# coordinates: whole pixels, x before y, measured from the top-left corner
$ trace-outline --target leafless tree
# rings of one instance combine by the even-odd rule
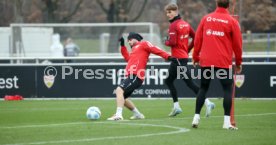
[[[107,21],[111,23],[116,22],[134,22],[138,20],[143,13],[143,10],[144,12],[148,0],[110,0],[109,4],[108,5],[104,5],[104,4],[101,0],[97,0],[98,5],[100,6],[102,10],[107,16]],[[126,27],[115,27],[117,28],[112,27],[111,29],[110,27],[110,39],[108,47],[108,52],[116,52],[116,49],[118,45],[118,43],[117,41],[122,34],[125,28]]]
[[[57,0],[42,0],[43,4],[44,2],[45,7],[43,8],[43,12],[45,17],[44,22],[49,23],[67,23],[71,20],[72,16],[74,16],[78,10],[83,1],[83,0],[74,1],[70,0],[65,1]],[[67,5],[71,6],[69,10],[64,10],[64,7]],[[64,15],[63,11],[67,11],[66,15]]]

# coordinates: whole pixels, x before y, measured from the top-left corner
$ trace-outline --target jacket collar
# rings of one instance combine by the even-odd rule
[[[138,42],[134,44],[131,48],[133,48],[141,43],[141,41],[138,41]]]
[[[222,13],[229,14],[229,12],[226,8],[218,7],[217,7],[215,11],[217,13]]]
[[[181,19],[181,17],[182,16],[178,15],[176,16],[171,20],[168,21],[171,23],[172,23],[177,20]]]

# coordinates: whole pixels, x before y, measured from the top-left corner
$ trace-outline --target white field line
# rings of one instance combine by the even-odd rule
[[[153,133],[138,135],[120,136],[103,137],[97,138],[80,139],[72,140],[67,140],[49,141],[35,142],[27,143],[9,144],[3,144],[6,145],[32,145],[51,144],[58,144],[63,143],[82,142],[86,142],[102,140],[119,139],[137,138],[142,137],[147,137],[163,135],[167,135],[183,133],[190,131],[190,130],[185,128],[173,126],[165,125],[144,124],[137,123],[133,123],[111,122],[106,121],[104,122],[96,122],[94,123],[109,124],[113,124],[115,125],[121,123],[119,124],[134,126],[145,126],[154,127],[167,128],[177,130],[175,131],[163,132],[157,133]],[[57,124],[53,125],[56,126]]]
[[[103,121],[101,122],[95,122],[93,123],[102,124],[121,124],[137,126],[143,126],[158,127],[175,129],[176,131],[165,132],[159,133],[155,133],[139,135],[127,136],[119,136],[95,138],[84,139],[72,140],[68,140],[50,141],[34,142],[28,143],[8,144],[3,144],[6,145],[31,145],[50,144],[68,143],[77,142],[85,142],[101,140],[120,139],[133,138],[146,137],[164,135],[169,135],[173,134],[184,133],[190,131],[189,129],[174,126],[164,125],[145,124],[137,123],[127,123],[120,121],[122,122],[115,122]],[[92,122],[74,122],[72,123],[50,124],[40,125],[32,125],[18,126],[4,127],[0,127],[0,129],[12,129],[40,127],[50,127],[61,126],[72,125],[87,124]],[[272,115],[276,115],[276,113],[263,113],[259,114],[250,114],[236,115],[234,116],[241,117],[246,117],[261,116]],[[166,118],[162,119],[148,119],[145,121],[158,121],[169,120]],[[186,119],[191,119],[191,117],[186,117],[184,118],[168,118],[171,119],[175,120]],[[212,116],[212,118],[222,118],[222,116]]]
[[[261,116],[276,115],[276,112],[271,112],[273,113],[268,113],[252,114],[247,114],[235,115],[235,117],[250,117]],[[176,118],[165,118],[161,120],[190,120],[192,121],[193,116],[186,116],[188,117]],[[222,118],[225,116],[221,115],[219,116],[211,116],[208,118]],[[160,121],[160,119],[146,119],[148,122],[148,120],[151,121]]]
[[[67,111],[72,110],[70,111],[75,110],[85,110],[86,108],[85,109],[75,108],[63,108],[65,107],[61,108],[30,108],[32,109],[28,108],[24,107],[26,108],[4,108],[2,109],[1,107],[1,111],[25,111],[23,112],[28,111],[26,112],[35,111]]]
[[[68,122],[70,123],[66,123],[48,124],[33,125],[29,125],[11,126],[0,126],[0,129],[16,129],[29,128],[46,127],[53,127],[60,126],[75,125],[86,124],[90,124],[91,122]],[[192,121],[192,116],[186,116],[188,117],[176,118],[172,118],[154,119],[146,119],[142,121],[153,121],[176,120],[187,120],[191,119]],[[272,115],[276,115],[276,112],[271,112],[273,113],[269,113],[251,114],[247,114],[235,115],[235,117],[246,117],[263,116]],[[92,122],[97,124],[109,122],[111,121],[109,121],[100,121],[96,122]],[[212,116],[209,118],[223,118],[223,116]],[[125,121],[119,121],[117,122],[122,123],[128,120],[123,120]],[[130,122],[140,121],[142,120],[134,120]]]

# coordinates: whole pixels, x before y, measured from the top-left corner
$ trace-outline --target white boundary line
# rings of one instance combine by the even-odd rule
[[[117,136],[94,138],[82,139],[72,140],[68,140],[50,141],[34,142],[28,143],[10,144],[3,144],[6,145],[31,145],[50,144],[56,144],[63,143],[82,142],[86,142],[100,140],[120,139],[132,138],[147,137],[163,135],[167,135],[183,133],[190,131],[190,130],[185,128],[173,126],[165,125],[144,124],[136,123],[121,123],[120,121],[120,124],[135,126],[144,126],[155,127],[166,128],[175,129],[176,131],[163,132],[159,133],[153,133],[137,135],[123,136]],[[43,127],[55,126],[59,125],[80,124],[84,124],[84,122],[76,123],[61,124],[43,125]],[[95,122],[93,123],[102,124],[113,124],[115,125],[119,123],[104,121],[106,122]],[[31,127],[38,127],[38,125],[34,125]],[[32,126],[27,126],[30,127]],[[89,123],[88,121],[87,123]]]
[[[188,129],[174,126],[164,125],[159,125],[140,123],[133,123],[113,122],[103,121],[101,122],[94,122],[95,125],[95,123],[100,124],[123,124],[137,126],[143,126],[158,127],[175,129],[176,131],[163,132],[159,133],[153,133],[140,135],[124,136],[114,137],[116,136],[111,137],[91,138],[86,139],[70,140],[49,141],[35,142],[29,143],[9,144],[3,144],[6,145],[31,145],[50,144],[66,143],[79,142],[86,142],[100,140],[120,139],[132,138],[147,137],[163,135],[168,135],[181,133],[185,133],[191,130]],[[0,127],[0,129],[18,129],[22,128],[39,127],[52,127],[66,125],[72,125],[87,124],[91,122],[76,122],[74,123],[68,123],[56,124],[36,125],[32,125],[4,127]],[[241,117],[246,117],[261,116],[272,115],[276,115],[276,111],[271,113],[249,114],[237,115],[234,116]],[[153,121],[168,120],[165,118],[163,119],[148,119],[145,121]],[[171,119],[179,120],[182,119],[187,119],[189,118],[187,117],[183,118],[168,118]],[[222,118],[222,116],[212,116],[212,118]],[[190,120],[192,118],[190,117],[189,117]]]
[[[49,124],[31,125],[11,126],[1,127],[0,125],[0,129],[16,129],[29,128],[46,127],[53,127],[60,126],[73,125],[90,124],[91,122],[68,122],[70,123],[65,123]],[[272,115],[276,115],[276,112],[270,112],[272,113],[268,113],[250,114],[245,114],[235,115],[235,117],[248,117],[263,116]],[[188,117],[176,118],[172,118],[154,119],[146,119],[142,121],[162,121],[167,120],[183,120],[192,119],[192,116],[186,116]],[[92,122],[92,123],[96,124],[107,123],[107,122],[112,123],[111,121],[100,121],[96,122]],[[212,116],[209,118],[223,118],[223,116]],[[118,121],[117,123],[124,123],[124,121]],[[134,120],[130,122],[140,121],[142,120]],[[114,124],[115,124],[115,122],[113,122]],[[126,122],[125,124],[127,124]]]
[[[276,112],[270,112],[272,113],[268,113],[252,114],[247,114],[235,115],[235,117],[250,117],[261,116],[276,115]],[[161,120],[190,120],[192,121],[193,116],[186,116],[188,117],[176,118],[165,118]],[[212,116],[207,119],[211,118],[209,119],[214,118],[223,118],[223,115],[219,116]],[[159,121],[162,119],[147,119],[144,121]]]

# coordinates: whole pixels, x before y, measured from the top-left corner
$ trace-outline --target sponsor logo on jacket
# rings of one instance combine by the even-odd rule
[[[208,36],[212,35],[217,36],[221,36],[222,37],[226,34],[224,32],[220,31],[216,31],[209,29],[206,30],[206,35]]]
[[[228,20],[226,20],[218,18],[210,17],[211,16],[207,17],[206,21],[207,19],[207,22],[218,22],[228,24]]]
[[[181,24],[180,23],[179,28],[182,29],[185,27],[189,27],[189,25],[187,24]]]

